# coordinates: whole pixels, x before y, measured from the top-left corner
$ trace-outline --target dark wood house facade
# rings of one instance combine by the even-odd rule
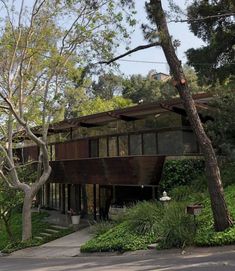
[[[49,132],[54,142],[48,144],[48,148],[52,169],[51,177],[41,190],[40,197],[40,203],[42,207],[55,209],[65,213],[71,208],[84,213],[93,213],[95,218],[106,204],[126,205],[134,201],[155,198],[158,192],[158,187],[161,177],[164,162],[167,157],[199,155],[200,151],[193,132],[189,124],[181,101],[177,98],[161,103],[144,104],[122,109],[115,110],[63,121],[50,126]],[[29,146],[17,149],[17,154],[23,162],[37,159],[38,151],[37,146]],[[209,96],[204,94],[195,95],[196,102],[202,121],[206,121],[209,118],[206,113]]]

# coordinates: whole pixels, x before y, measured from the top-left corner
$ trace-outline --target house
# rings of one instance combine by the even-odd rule
[[[71,208],[86,213],[93,213],[95,220],[98,213],[104,217],[110,204],[125,205],[138,200],[149,199],[155,199],[159,192],[158,188],[165,159],[169,157],[192,156],[200,155],[200,150],[194,134],[188,122],[182,102],[178,97],[171,100],[138,105],[126,108],[66,120],[53,124],[49,128],[50,142],[48,148],[52,170],[51,177],[43,187],[39,197],[41,207],[52,208],[65,213]],[[211,95],[205,94],[198,94],[194,96],[202,123],[211,118],[206,113],[208,101]],[[36,160],[38,156],[38,147],[32,145],[17,149],[18,155],[23,163],[31,160]]]

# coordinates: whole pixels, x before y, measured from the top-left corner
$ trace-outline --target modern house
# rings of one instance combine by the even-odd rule
[[[165,159],[169,157],[190,156],[200,155],[200,150],[193,132],[188,122],[182,102],[178,97],[171,100],[140,105],[66,120],[51,125],[49,129],[50,141],[48,145],[52,169],[51,177],[41,190],[40,203],[42,207],[55,209],[65,213],[71,208],[75,210],[93,214],[95,218],[99,212],[102,217],[102,212],[111,204],[122,205],[144,199],[154,199],[159,192],[158,188]],[[194,96],[202,123],[211,118],[207,114],[207,105],[210,98],[209,94],[198,94]],[[38,146],[28,145],[16,150],[22,162],[38,159]]]

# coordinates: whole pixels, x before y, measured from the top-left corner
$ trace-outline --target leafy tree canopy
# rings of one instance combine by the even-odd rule
[[[193,33],[207,44],[199,49],[190,49],[187,51],[188,63],[194,67],[198,75],[200,82],[209,84],[214,83],[219,79],[222,82],[227,78],[235,75],[235,67],[234,63],[235,55],[235,27],[234,18],[235,2],[232,0],[218,0],[206,1],[202,0],[198,1],[194,0],[192,4],[188,8],[188,17],[190,20],[190,28]],[[221,16],[213,17],[214,15],[231,14],[233,11],[233,16]],[[201,20],[202,18],[210,16],[209,18]]]

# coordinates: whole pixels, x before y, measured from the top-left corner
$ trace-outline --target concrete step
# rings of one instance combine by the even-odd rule
[[[44,232],[40,233],[40,235],[46,236],[47,237],[52,235],[52,234]]]
[[[59,229],[57,230],[68,229],[68,227],[57,225],[51,225],[50,227],[56,230]]]
[[[54,234],[52,233],[58,233],[59,231],[58,230],[47,228],[49,229],[45,229],[45,233],[46,232]]]
[[[37,236],[35,237],[34,238],[34,239],[41,240],[43,240],[43,237]]]

